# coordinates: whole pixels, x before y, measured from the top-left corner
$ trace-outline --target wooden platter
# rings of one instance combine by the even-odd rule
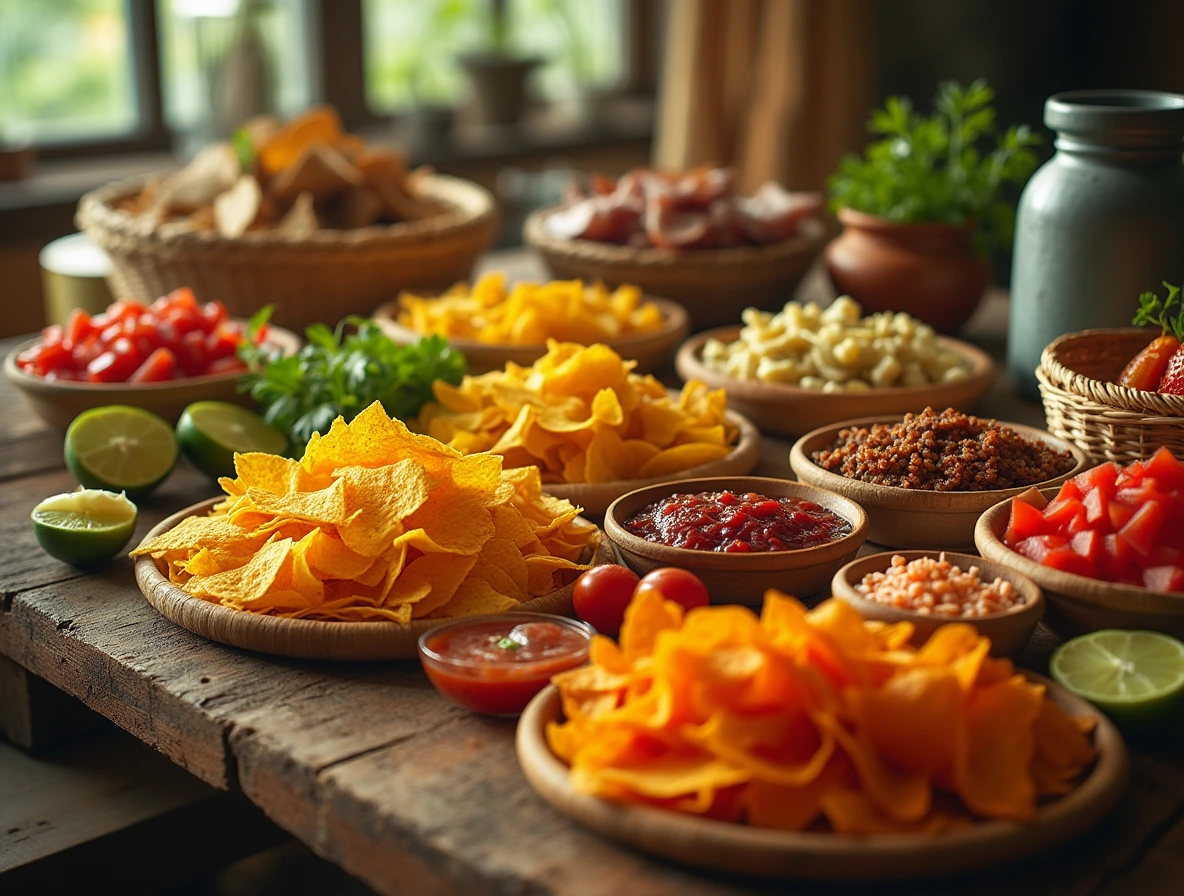
[[[726,388],[729,405],[746,416],[765,433],[795,437],[823,426],[860,417],[918,412],[931,405],[938,412],[950,406],[965,412],[972,411],[975,402],[991,387],[996,367],[990,356],[973,345],[945,336],[938,337],[938,344],[961,355],[970,365],[969,377],[959,381],[914,387],[897,387],[858,392],[827,392],[790,385],[743,380],[723,374],[707,366],[702,359],[702,349],[709,338],[729,343],[737,339],[742,327],[735,325],[699,333],[683,344],[676,357],[676,370],[684,380],[699,379],[712,388]]]
[[[690,328],[689,316],[682,306],[667,299],[646,295],[644,300],[659,305],[664,322],[658,330],[627,335],[605,343],[626,359],[637,361],[636,373],[651,373],[667,362],[677,346],[686,338]],[[507,361],[529,367],[546,353],[547,345],[520,345],[494,344],[462,339],[449,339],[450,344],[465,356],[470,374],[479,374],[504,368]],[[401,344],[412,343],[426,335],[399,324],[400,299],[384,303],[372,316],[393,341]]]
[[[1072,839],[1094,826],[1115,807],[1123,791],[1128,773],[1127,751],[1115,727],[1089,704],[1043,677],[1024,673],[1047,688],[1049,696],[1070,714],[1096,717],[1094,741],[1099,756],[1084,780],[1067,796],[1043,804],[1032,822],[986,821],[938,835],[906,834],[860,837],[821,832],[790,833],[717,821],[642,806],[617,804],[574,792],[566,766],[552,753],[545,739],[545,725],[561,718],[560,696],[553,684],[540,693],[527,708],[518,724],[516,744],[519,763],[530,786],[555,809],[602,835],[639,850],[684,864],[751,877],[828,880],[869,881],[931,877],[975,871],[1036,854]]]
[[[740,431],[737,443],[729,454],[717,460],[664,476],[602,483],[544,483],[544,490],[557,497],[564,498],[583,508],[586,516],[602,517],[612,502],[623,495],[636,490],[665,482],[724,476],[743,476],[749,474],[759,463],[761,455],[761,435],[755,426],[745,417],[729,409],[726,413],[728,421]]]
[[[135,574],[138,586],[151,605],[169,620],[194,633],[220,643],[268,654],[307,659],[355,661],[415,659],[419,635],[442,620],[434,619],[414,620],[406,625],[383,621],[345,622],[285,618],[233,610],[188,594],[172,583],[149,555],[136,559]],[[573,584],[521,604],[519,610],[571,616]],[[206,514],[221,499],[211,499],[191,506],[163,520],[144,537],[151,540],[191,516]],[[609,541],[602,535],[593,555],[585,560],[598,565],[615,562]]]

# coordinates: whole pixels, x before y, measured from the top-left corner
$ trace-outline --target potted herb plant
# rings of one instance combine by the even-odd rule
[[[526,84],[529,74],[544,61],[536,56],[521,56],[511,53],[506,5],[506,0],[493,0],[490,4],[488,46],[486,50],[461,56],[459,61],[469,79],[478,119],[481,123],[503,125],[519,123],[526,106]]]
[[[824,251],[824,261],[836,289],[855,298],[869,311],[905,311],[948,333],[971,317],[992,277],[987,254],[993,246],[1009,244],[1014,220],[1014,204],[1002,194],[1006,184],[1022,185],[1036,168],[1039,139],[1027,126],[1014,126],[1001,134],[996,130],[992,89],[981,79],[965,88],[953,82],[942,83],[928,117],[914,111],[908,98],[892,97],[872,115],[868,130],[881,136],[866,149],[863,157],[845,156],[829,184],[832,206],[845,230]]]

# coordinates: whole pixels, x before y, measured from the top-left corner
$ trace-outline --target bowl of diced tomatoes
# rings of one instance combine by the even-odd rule
[[[1057,489],[1031,490],[996,505],[984,513],[976,526],[975,543],[982,556],[1008,566],[1036,581],[1045,592],[1048,623],[1061,634],[1075,634],[1107,628],[1150,629],[1184,638],[1184,463],[1163,447],[1149,458],[1123,466],[1108,462],[1080,473]]]
[[[250,404],[250,398],[238,391],[238,380],[247,369],[236,353],[248,336],[247,322],[230,318],[221,302],[198,303],[190,289],[179,289],[147,305],[133,301],[117,301],[101,313],[92,316],[77,308],[65,324],[46,327],[40,336],[18,346],[5,358],[5,375],[19,389],[33,411],[53,427],[64,431],[79,413],[93,407],[120,403],[148,409],[175,423],[186,405],[197,400],[210,399]],[[252,338],[282,354],[292,354],[300,348],[300,337],[278,327],[263,325]]]

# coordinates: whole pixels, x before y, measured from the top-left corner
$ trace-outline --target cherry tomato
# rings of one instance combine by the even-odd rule
[[[614,636],[619,632],[626,608],[630,603],[639,580],[633,571],[624,566],[605,564],[584,572],[577,581],[573,593],[574,608],[578,617],[591,625],[602,634]]]
[[[664,567],[652,571],[642,578],[636,587],[635,594],[639,595],[646,591],[657,591],[663,598],[680,604],[687,610],[708,605],[710,600],[708,590],[698,577],[686,570],[674,567]]]

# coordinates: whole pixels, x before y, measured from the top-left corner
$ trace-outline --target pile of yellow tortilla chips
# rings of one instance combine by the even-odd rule
[[[676,399],[655,378],[631,373],[634,365],[603,344],[587,346],[549,341],[547,354],[529,368],[507,363],[505,370],[465,378],[457,388],[439,380],[433,386],[436,402],[425,406],[415,426],[465,454],[488,451],[503,456],[508,467],[539,466],[544,482],[601,482],[667,476],[729,455],[739,432],[726,418],[726,397],[723,390],[710,391],[702,382],[690,380]]]
[[[611,292],[599,281],[587,286],[580,280],[551,282],[543,284],[520,282],[507,291],[505,274],[492,272],[479,279],[470,290],[468,284],[458,284],[438,298],[401,294],[399,323],[420,333],[494,344],[543,345],[549,338],[586,345],[653,330],[663,323],[662,311],[653,302],[644,302],[641,290],[637,286],[624,285]]]
[[[430,438],[412,433],[376,402],[349,423],[338,417],[325,437],[314,435],[300,461],[259,453],[235,455],[237,478],[219,480],[228,496],[209,517],[192,517],[133,551],[133,556],[151,555],[176,584],[190,594],[237,610],[327,620],[408,620],[501,612],[556,589],[585,568],[580,557],[599,537],[595,526],[578,517],[581,508],[543,493],[537,469],[504,470],[499,456],[465,457]]]
[[[570,764],[572,785],[582,793],[769,828],[831,830],[843,833],[936,832],[980,818],[1032,819],[1040,797],[1070,792],[1095,755],[1084,720],[1068,715],[1004,660],[988,657],[989,642],[967,624],[944,625],[919,650],[908,646],[912,625],[866,622],[843,601],[829,600],[810,612],[793,599],[770,590],[760,617],[740,606],[713,606],[688,612],[652,592],[638,596],[627,611],[619,645],[601,636],[592,641],[592,664],[555,677],[568,721],[548,726],[547,736],[554,753]]]

